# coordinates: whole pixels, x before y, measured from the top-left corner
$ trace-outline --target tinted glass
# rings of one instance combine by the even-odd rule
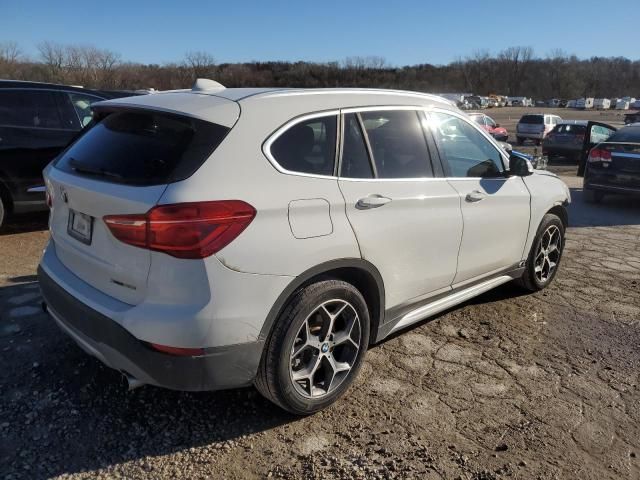
[[[571,134],[580,135],[580,134],[584,135],[586,131],[586,126],[582,125],[570,124],[561,124],[554,128],[555,133],[566,134]]]
[[[433,176],[429,154],[418,112],[409,110],[362,112],[361,115],[372,151],[378,178],[420,178]]]
[[[496,177],[502,175],[503,167],[500,154],[490,141],[467,122],[457,117],[442,113],[431,113],[430,118],[430,125],[439,147],[441,157],[449,170],[449,176],[456,177]]]
[[[540,115],[525,115],[520,119],[520,123],[527,124],[544,124],[544,117]]]
[[[344,132],[343,149],[341,171],[341,176],[351,178],[372,178],[373,174],[363,135],[356,114],[347,114],[344,118]]]
[[[290,171],[319,175],[334,175],[337,120],[337,116],[328,116],[306,120],[291,127],[276,139],[271,146],[271,154],[280,166]]]
[[[26,90],[0,90],[0,125],[23,127],[60,129],[69,127],[63,124],[56,100],[55,93],[48,91]]]
[[[609,142],[623,142],[640,143],[640,127],[636,126],[630,127],[625,127],[615,132],[608,139]]]
[[[117,112],[109,115],[87,131],[65,152],[56,163],[56,167],[67,172],[99,178],[106,181],[139,185],[152,185],[181,180],[191,175],[206,160],[228,132],[228,128],[199,120],[175,115],[151,112]]]

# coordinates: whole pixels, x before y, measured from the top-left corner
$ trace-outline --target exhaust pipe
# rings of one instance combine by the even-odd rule
[[[145,383],[129,374],[125,372],[122,372],[126,380],[128,387],[128,391],[131,391],[145,385]]]

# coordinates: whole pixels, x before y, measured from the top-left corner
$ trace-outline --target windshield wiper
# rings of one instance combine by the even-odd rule
[[[70,158],[69,163],[70,167],[77,173],[86,174],[97,176],[101,176],[115,178],[120,179],[124,178],[120,174],[107,170],[103,168],[93,168],[78,164],[78,163],[74,158]]]

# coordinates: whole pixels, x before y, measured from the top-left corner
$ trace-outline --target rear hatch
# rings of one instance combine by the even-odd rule
[[[541,115],[526,115],[522,117],[517,125],[517,132],[520,133],[534,134],[538,134],[542,133],[545,127],[544,124],[544,117]]]
[[[61,262],[78,277],[102,292],[128,304],[139,304],[145,297],[151,258],[150,250],[126,244],[115,238],[103,220],[106,215],[143,214],[156,205],[168,184],[187,178],[199,168],[224,138],[237,119],[239,110],[234,113],[226,104],[218,124],[188,116],[151,109],[148,105],[124,105],[120,99],[118,105],[104,101],[96,107],[96,123],[50,165],[45,171],[45,178],[52,205],[50,219],[50,229],[56,253]],[[236,103],[216,97],[183,93],[184,96],[202,97],[202,103]]]
[[[569,147],[574,147],[579,150],[584,142],[586,130],[586,126],[582,125],[566,124],[557,127],[549,133],[545,140],[545,144]]]

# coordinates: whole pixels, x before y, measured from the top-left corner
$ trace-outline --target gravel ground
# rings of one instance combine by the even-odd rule
[[[0,478],[279,478],[566,479],[640,479],[640,234],[640,201],[614,197],[598,207],[583,204],[577,178],[566,176],[574,197],[565,255],[556,282],[544,292],[528,295],[509,284],[391,338],[369,351],[361,375],[345,399],[310,418],[295,418],[274,407],[252,389],[206,393],[178,393],[147,386],[128,393],[120,375],[85,354],[53,325],[39,309],[40,295],[33,273],[47,235],[43,216],[24,218],[0,232],[0,343]]]

